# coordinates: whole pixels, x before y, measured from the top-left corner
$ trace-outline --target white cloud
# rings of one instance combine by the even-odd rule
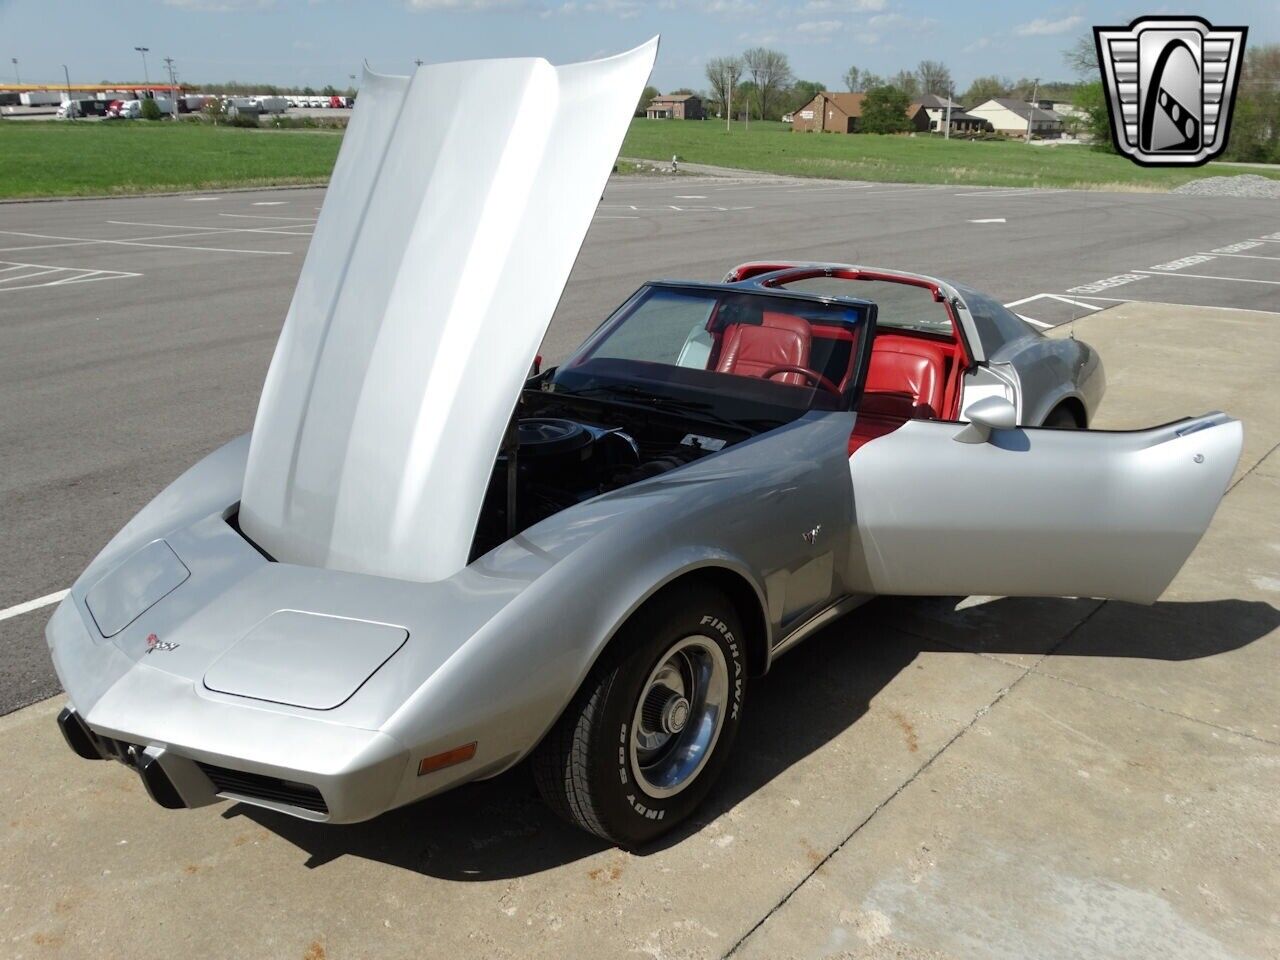
[[[867,21],[870,27],[882,30],[891,30],[899,32],[922,33],[931,30],[938,23],[934,18],[919,16],[908,16],[894,12],[874,15]]]
[[[414,10],[446,10],[471,11],[521,7],[525,5],[524,0],[406,0],[407,6]]]
[[[804,12],[813,13],[852,13],[882,11],[886,8],[887,0],[808,0],[800,7]]]
[[[797,33],[804,34],[824,34],[832,32],[841,28],[843,24],[838,20],[819,20],[817,21],[806,21],[795,24],[793,28]]]
[[[984,36],[978,38],[961,49],[964,53],[972,53],[985,49],[990,46],[992,40],[988,37]]]
[[[263,10],[274,6],[274,0],[163,0],[165,5],[187,10],[203,12],[250,12],[256,10]]]
[[[1082,21],[1082,16],[1073,15],[1056,20],[1049,20],[1045,18],[1038,18],[1029,22],[1014,27],[1014,33],[1021,36],[1046,35],[1054,35],[1069,32],[1079,25]]]

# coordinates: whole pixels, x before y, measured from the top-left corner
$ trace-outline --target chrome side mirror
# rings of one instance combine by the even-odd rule
[[[1010,430],[1017,426],[1017,415],[1015,406],[1005,398],[993,396],[974,402],[963,413],[970,421],[961,431],[954,435],[955,440],[967,443],[982,443],[988,441],[992,430]]]

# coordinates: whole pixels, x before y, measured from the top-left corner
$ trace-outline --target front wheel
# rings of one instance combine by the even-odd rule
[[[690,586],[674,588],[642,607],[618,633],[563,715],[535,752],[533,768],[540,793],[550,806],[569,821],[609,841],[627,847],[639,846],[672,828],[696,809],[722,768],[740,722],[746,674],[740,622],[732,603],[716,589]]]

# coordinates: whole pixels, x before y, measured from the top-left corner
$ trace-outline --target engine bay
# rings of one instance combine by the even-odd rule
[[[521,531],[565,509],[596,496],[665,473],[716,452],[751,435],[751,431],[670,412],[527,389],[517,409],[514,437],[509,433],[491,474],[471,551],[472,561]],[[515,495],[511,497],[509,477],[515,476]],[[514,466],[510,453],[515,445]]]

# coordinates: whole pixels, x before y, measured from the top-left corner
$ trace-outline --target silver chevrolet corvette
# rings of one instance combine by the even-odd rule
[[[1241,424],[1218,412],[1130,433],[1088,430],[1104,386],[1100,358],[1083,342],[1046,339],[988,296],[944,279],[846,264],[775,261],[738,265],[720,282],[648,282],[557,367],[541,371],[535,358],[654,60],[656,40],[620,57],[556,68],[539,59],[423,66],[412,78],[366,75],[250,432],[199,462],[142,510],[86,569],[47,625],[48,644],[69,700],[58,723],[75,753],[134,766],[157,803],[179,809],[231,799],[315,821],[358,822],[529,759],[549,805],[582,828],[626,847],[644,843],[690,815],[723,766],[748,703],[747,688],[787,649],[876,594],[1084,595],[1153,602],[1206,530],[1241,452]]]

